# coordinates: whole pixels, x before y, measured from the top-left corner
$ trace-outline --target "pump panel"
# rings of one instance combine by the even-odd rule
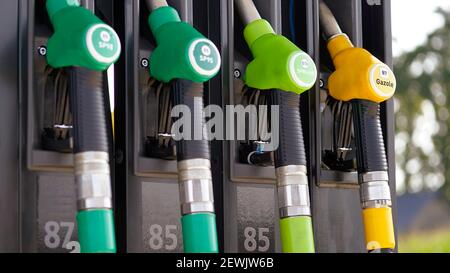
[[[72,135],[73,127],[66,69],[50,69],[46,59],[48,39],[54,32],[43,0],[20,0],[0,2],[0,21],[4,26],[1,30],[0,52],[2,56],[0,84],[0,113],[4,126],[1,133],[0,158],[0,214],[5,224],[0,226],[0,252],[53,253],[80,253],[76,220],[77,208],[77,190],[73,173]],[[176,151],[172,133],[170,86],[151,78],[149,65],[157,43],[148,25],[149,11],[144,0],[83,0],[81,4],[115,29],[122,43],[122,53],[119,60],[103,77],[106,87],[104,93],[113,112],[114,130],[108,124],[115,228],[118,252],[181,253],[184,249],[182,229]],[[218,47],[222,58],[220,73],[204,84],[204,106],[215,105],[224,111],[224,118],[233,116],[234,122],[224,120],[224,138],[210,141],[210,154],[219,250],[226,253],[281,253],[278,200],[273,151],[267,149],[270,139],[264,139],[258,131],[271,128],[270,115],[261,108],[269,103],[267,92],[246,87],[244,83],[246,68],[253,58],[243,35],[244,25],[233,0],[169,0],[168,4],[176,9],[182,20],[191,24]],[[318,0],[253,0],[260,15],[271,24],[276,33],[284,35],[314,59],[318,69],[319,79],[314,87],[300,96],[300,108],[307,161],[307,168],[316,252],[366,252],[362,218],[351,104],[334,100],[328,94],[328,80],[334,68],[321,32]],[[342,28],[356,47],[365,47],[384,63],[392,65],[392,45],[390,0],[380,1],[380,5],[370,5],[371,1],[349,0],[325,0]],[[393,100],[381,103],[381,120],[388,164],[395,225],[396,213],[395,183],[394,116]],[[239,125],[245,125],[243,135],[231,134],[227,125],[236,133]]]

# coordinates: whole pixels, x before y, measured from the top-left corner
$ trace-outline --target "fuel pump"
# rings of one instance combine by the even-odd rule
[[[70,95],[70,102],[73,119],[73,138],[74,170],[77,188],[77,200],[78,212],[77,216],[78,234],[82,253],[116,252],[112,202],[111,184],[109,160],[109,151],[106,112],[105,108],[103,72],[112,64],[117,61],[121,51],[120,41],[115,31],[109,26],[104,23],[90,11],[81,6],[78,0],[46,0],[47,11],[54,29],[54,33],[48,42],[47,63],[54,68],[64,68],[68,74],[68,87]]]
[[[270,98],[269,101],[272,106],[279,106],[279,122],[271,126],[279,126],[279,146],[274,153],[274,159],[276,171],[278,198],[280,218],[280,235],[282,243],[282,251],[286,253],[309,253],[314,252],[314,244],[307,173],[307,167],[300,112],[300,94],[308,90],[315,84],[317,76],[317,68],[311,58],[285,37],[276,34],[267,20],[262,19],[252,0],[234,0],[245,26],[244,33],[245,39],[255,59],[247,66],[244,79],[245,84],[249,87],[266,91]]]
[[[209,143],[203,136],[204,125],[203,108],[203,84],[217,74],[221,66],[221,58],[217,47],[188,23],[182,22],[176,10],[168,5],[165,0],[147,0],[146,4],[151,12],[148,22],[157,44],[156,48],[150,56],[150,73],[151,77],[170,86],[171,98],[173,107],[185,106],[192,111],[191,124],[198,124],[197,128],[201,132],[182,132],[190,136],[190,139],[176,139],[176,152],[178,164],[178,175],[182,218],[181,219],[184,247],[184,251],[188,253],[218,253],[218,243],[214,205]],[[173,122],[180,121],[176,117]]]
[[[328,42],[327,46],[336,70],[330,77],[328,82],[329,94],[334,98],[341,101],[350,101],[353,109],[353,116],[357,156],[357,160],[363,220],[365,229],[366,247],[369,252],[393,252],[395,247],[395,240],[391,204],[391,197],[389,185],[388,168],[380,119],[380,104],[395,95],[396,79],[391,69],[364,49],[354,47],[347,35],[342,32],[333,14],[326,4],[320,0],[320,22],[323,33]]]

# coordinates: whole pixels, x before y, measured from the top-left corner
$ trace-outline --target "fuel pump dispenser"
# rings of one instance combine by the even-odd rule
[[[353,253],[357,252],[388,253],[396,251],[395,225],[395,134],[393,97],[397,81],[391,69],[391,1],[331,0],[306,1],[284,0],[105,0],[18,0],[0,2],[2,28],[0,44],[2,54],[0,86],[0,112],[4,129],[1,133],[0,226],[0,252],[47,253],[180,253],[277,253]],[[115,102],[114,125],[111,120],[108,97],[113,95]],[[222,115],[225,127],[220,132],[210,127]],[[216,132],[211,143],[204,138],[205,128]],[[182,125],[190,123],[193,131]]]
[[[116,33],[111,27],[104,23],[90,11],[80,6],[79,1],[65,0],[47,0],[46,5],[49,16],[55,32],[48,42],[47,63],[54,68],[65,68],[68,74],[68,87],[70,95],[70,104],[73,117],[73,137],[74,171],[77,188],[77,204],[78,208],[77,221],[81,252],[87,253],[116,252],[112,200],[107,125],[104,95],[104,84],[103,72],[112,64],[117,61],[121,51],[120,41]]]
[[[215,217],[209,143],[204,136],[203,97],[203,83],[215,76],[219,72],[221,65],[221,59],[219,51],[214,44],[188,23],[182,22],[176,10],[168,5],[165,0],[147,0],[146,4],[151,12],[148,23],[158,45],[150,56],[150,76],[159,81],[170,85],[171,98],[173,107],[184,106],[191,110],[192,117],[188,117],[193,125],[193,132],[182,131],[184,135],[189,137],[185,138],[175,135],[171,135],[176,141],[176,150],[180,196],[182,231],[183,235],[184,251],[188,253],[218,253],[218,242]],[[182,117],[174,119],[174,122],[180,121]]]
[[[307,166],[300,113],[300,94],[312,88],[316,82],[317,74],[317,69],[312,59],[289,40],[281,35],[277,35],[269,23],[261,17],[252,0],[234,0],[245,26],[244,33],[245,39],[255,59],[247,66],[244,77],[245,84],[249,87],[266,91],[269,96],[269,101],[272,107],[279,106],[279,120],[270,126],[279,126],[279,146],[274,152],[274,159],[276,174],[280,220],[280,234],[282,245],[282,251],[286,253],[309,253],[314,252],[314,244],[307,171]]]
[[[369,252],[393,252],[395,248],[395,240],[391,205],[391,195],[389,185],[388,167],[380,119],[380,104],[395,95],[396,79],[391,69],[366,50],[354,47],[347,35],[342,32],[333,14],[326,4],[321,0],[319,9],[320,13],[320,22],[323,34],[328,41],[327,46],[336,70],[330,77],[328,82],[329,92],[332,97],[341,101],[350,101],[353,109],[353,114],[360,192],[366,243],[366,247]]]

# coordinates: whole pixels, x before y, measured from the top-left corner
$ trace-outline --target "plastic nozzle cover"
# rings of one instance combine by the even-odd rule
[[[87,68],[91,70],[102,71],[106,70],[109,66],[117,61],[121,52],[121,46],[120,39],[114,29],[101,20],[90,10],[79,6],[79,1],[69,0],[47,0],[47,10],[53,26],[54,32],[48,41],[47,46],[48,50],[47,61],[50,66],[55,68],[70,67],[74,66]]]
[[[176,79],[183,79],[198,83],[207,81],[216,75],[219,71],[221,67],[221,58],[219,50],[214,44],[191,25],[181,21],[177,11],[173,8],[168,6],[156,9],[149,15],[149,24],[156,41],[157,45],[150,58],[150,73],[153,78],[166,83]]]
[[[263,90],[276,89],[293,92],[299,94],[308,90],[315,84],[317,77],[317,69],[311,57],[300,49],[288,39],[284,36],[275,34],[269,23],[263,19],[251,22],[244,30],[244,37],[248,44],[253,55],[254,59],[247,67],[244,79],[245,83],[250,87]]]

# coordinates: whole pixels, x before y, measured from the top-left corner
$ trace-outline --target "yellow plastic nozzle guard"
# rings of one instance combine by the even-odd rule
[[[359,99],[372,101],[378,103],[384,102],[389,99],[394,95],[396,87],[396,79],[394,74],[390,68],[366,50],[362,48],[355,48],[347,35],[341,34],[331,38],[328,43],[328,49],[333,60],[336,70],[329,78],[328,87],[331,96],[337,100],[346,101],[350,101],[354,99]]]

